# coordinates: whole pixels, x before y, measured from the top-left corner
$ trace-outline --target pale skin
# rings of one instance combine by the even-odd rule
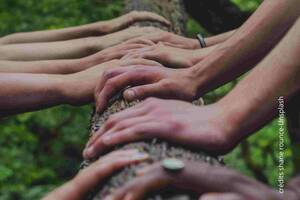
[[[139,68],[139,75],[136,75],[136,69],[128,67],[124,73],[117,73],[118,69],[110,70],[106,73],[108,77],[103,77],[103,83],[101,81],[95,94],[96,99],[97,111],[100,112],[104,109],[108,100],[116,90],[123,88],[135,82],[139,82],[136,86],[128,89],[124,92],[124,98],[130,101],[136,99],[142,99],[151,96],[166,98],[172,98],[186,100],[191,100],[227,82],[236,78],[253,67],[274,47],[299,16],[300,8],[297,0],[279,1],[265,0],[253,15],[228,39],[224,42],[220,44],[205,57],[205,58],[195,65],[189,68],[183,69],[149,68]],[[144,37],[154,42],[159,41],[159,36],[154,33]],[[185,38],[178,38],[173,41],[188,45],[194,44]],[[156,38],[148,38],[152,35],[156,35]],[[172,38],[172,37],[162,35],[161,38],[167,37]],[[140,82],[141,77],[146,81]],[[274,9],[277,13],[274,17]],[[110,73],[119,75],[110,75]],[[161,58],[159,61],[164,62]]]
[[[150,33],[158,31],[158,29],[151,27],[132,27],[123,30],[106,35],[102,36],[94,36],[83,38],[62,41],[48,42],[35,43],[15,44],[4,45],[0,46],[0,60],[23,61],[50,60],[61,59],[72,59],[85,57],[95,53],[106,48],[113,46],[130,39],[136,37]]]
[[[62,29],[30,32],[16,33],[9,35],[0,38],[0,45],[14,44],[19,43],[33,43],[48,42],[68,40],[87,37],[94,36],[98,36],[107,34],[118,31],[127,27],[139,21],[157,21],[162,23],[167,26],[171,24],[163,17],[154,13],[143,11],[133,11],[131,12],[111,20],[97,22],[74,27],[64,28]]]
[[[300,30],[300,19],[293,26],[284,38],[268,56],[261,62],[228,94],[222,99],[216,103],[207,106],[199,107],[184,102],[173,100],[168,101],[150,98],[138,105],[123,112],[113,115],[89,142],[84,152],[86,158],[94,157],[105,149],[117,144],[156,137],[169,140],[183,144],[190,145],[216,153],[226,153],[235,147],[238,142],[268,122],[276,113],[277,98],[280,96],[287,98],[300,89],[300,75],[298,53],[300,50],[299,42]],[[176,76],[178,72],[174,69],[166,69],[169,70],[174,70],[172,75]],[[189,88],[187,82],[186,85],[177,85],[183,88]],[[160,67],[151,67],[149,70],[158,68]],[[126,75],[121,78],[126,81]],[[140,73],[139,67],[135,70]],[[285,59],[281,59],[283,54]]]
[[[285,188],[284,194],[281,194],[272,189],[268,186],[248,177],[242,175],[234,171],[224,167],[216,166],[212,166],[209,164],[198,162],[184,161],[185,167],[183,170],[177,173],[168,172],[162,167],[160,163],[157,163],[139,170],[136,178],[115,191],[111,195],[103,200],[139,200],[144,199],[145,196],[151,192],[159,191],[168,186],[177,189],[182,189],[192,191],[199,195],[199,200],[264,200],[268,199],[275,200],[297,200],[299,196],[299,191],[296,189],[300,187],[300,177],[298,176],[290,181]]]
[[[141,66],[143,65],[162,66],[154,61],[142,59],[121,60],[114,60],[100,64],[80,72],[66,75],[54,74],[43,74],[21,73],[0,73],[0,84],[5,86],[0,91],[0,115],[1,117],[13,114],[37,110],[62,104],[79,105],[85,104],[93,101],[94,91],[97,84],[101,79],[99,81],[99,75],[101,75],[105,69],[123,66]]]
[[[25,61],[16,61],[0,60],[0,73],[34,73],[57,74],[66,74],[75,73],[89,68],[94,66],[114,59],[118,59],[122,57],[128,53],[132,50],[146,47],[154,43],[150,41],[145,41],[144,43],[134,44],[127,44],[127,42],[122,43],[112,47],[107,48],[103,50],[92,55],[77,59],[71,59],[49,60]]]
[[[86,158],[94,157],[106,149],[118,144],[147,139],[155,137],[206,150],[217,153],[226,153],[236,146],[239,141],[267,123],[277,114],[278,97],[283,96],[285,100],[300,90],[300,63],[298,57],[300,49],[299,43],[300,33],[300,19],[298,19],[290,30],[274,49],[228,94],[222,99],[214,104],[198,107],[186,102],[174,100],[164,100],[153,98],[148,99],[138,105],[111,116],[101,129],[91,138],[84,152]],[[215,167],[202,163],[186,162],[183,171],[177,173],[167,173],[159,163],[140,171],[138,177],[117,190],[105,200],[140,200],[148,193],[169,186],[177,188],[192,190],[200,195],[200,200],[225,200],[229,199],[239,200],[254,199],[263,200],[267,199],[282,200],[288,199],[297,200],[299,195],[300,180],[299,176],[291,180],[286,186],[284,195],[278,193],[267,186],[223,167]]]
[[[81,171],[72,179],[63,185],[51,192],[42,199],[45,200],[81,200],[85,198],[90,190],[94,188],[101,183],[104,179],[108,177],[118,170],[130,165],[147,160],[149,155],[140,152],[136,149],[131,149],[129,150],[121,150],[110,153],[100,158],[100,159]]]

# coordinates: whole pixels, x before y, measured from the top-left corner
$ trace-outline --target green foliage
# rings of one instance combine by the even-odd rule
[[[31,200],[38,199],[50,190],[64,182],[73,176],[77,172],[81,159],[81,151],[88,137],[88,131],[89,117],[91,110],[90,106],[86,106],[78,108],[66,106],[61,106],[54,108],[45,110],[38,112],[19,115],[0,120],[0,197],[1,200],[7,200],[18,199]],[[104,1],[88,0],[84,1],[70,0],[6,0],[0,2],[0,35],[23,31],[50,29],[72,26],[112,18],[119,15],[122,7],[122,1],[118,0],[112,1]]]
[[[89,114],[91,110],[90,106],[76,108],[67,106],[58,107],[37,112],[19,115],[0,120],[0,196],[1,200],[23,199],[28,200],[38,199],[50,190],[72,177],[76,172],[81,160],[81,151],[88,137]],[[82,24],[115,17],[119,14],[122,7],[122,0],[116,0],[112,1],[94,0],[79,1],[75,0],[1,0],[0,5],[0,35],[23,31],[47,29],[52,29]],[[261,169],[272,185],[276,185],[277,162],[273,158],[277,158],[278,129],[276,120],[247,140],[250,146],[249,155],[255,166]],[[256,176],[241,153],[241,148],[239,147],[231,153],[225,157],[227,164],[247,175]],[[205,99],[207,103],[211,103],[223,96],[235,85],[236,81],[224,86],[206,95]],[[243,9],[252,11],[258,6],[259,0],[232,0]],[[292,174],[294,164],[292,160],[294,146],[285,150],[287,160],[286,171],[288,176]],[[193,36],[196,33],[206,31],[196,22],[190,19],[188,23],[189,36]]]
[[[240,7],[241,10],[246,11],[254,11],[259,5],[262,1],[263,0],[232,0],[230,1],[236,4]]]

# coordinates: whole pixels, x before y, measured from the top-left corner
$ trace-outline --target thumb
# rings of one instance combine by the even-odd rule
[[[203,195],[198,199],[201,200],[244,200],[246,199],[242,196],[236,193],[208,193]]]
[[[162,88],[161,87],[158,83],[155,83],[151,84],[145,85],[133,87],[128,89],[124,91],[123,96],[127,101],[131,101],[141,99],[152,96],[155,97],[160,97],[163,92]]]

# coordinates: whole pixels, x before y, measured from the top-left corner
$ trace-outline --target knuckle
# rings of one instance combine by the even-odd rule
[[[165,89],[172,89],[176,87],[176,83],[171,80],[163,80],[165,81],[161,81],[161,83],[160,83],[162,88]]]
[[[111,70],[105,70],[103,73],[103,78],[108,79],[112,77],[113,73],[113,71]]]

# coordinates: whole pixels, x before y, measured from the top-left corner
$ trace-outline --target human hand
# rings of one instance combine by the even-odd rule
[[[46,200],[80,200],[84,198],[90,190],[94,188],[98,185],[106,178],[116,171],[131,164],[132,164],[146,160],[148,157],[148,155],[144,153],[140,153],[137,149],[133,149],[129,150],[121,150],[110,153],[102,157],[97,161],[92,164],[88,167],[79,172],[77,176],[70,181],[63,185],[47,195],[47,196],[42,199]]]
[[[145,39],[144,43],[134,44],[129,44],[125,42],[119,44],[114,46],[109,47],[98,52],[90,56],[79,59],[79,63],[77,71],[81,71],[99,64],[106,62],[108,62],[115,59],[119,59],[133,50],[134,50],[147,47],[154,44],[152,41],[146,40]]]
[[[158,30],[158,31],[132,39],[127,41],[129,43],[141,43],[139,42],[145,40],[149,40],[155,43],[156,43],[160,42],[166,45],[179,48],[190,49],[196,49],[200,48],[200,46],[198,40],[181,36],[167,31]]]
[[[99,26],[97,23],[97,27],[101,34],[106,34],[114,32],[120,30],[140,21],[149,21],[158,22],[163,24],[167,26],[170,26],[170,22],[168,20],[161,16],[155,13],[144,11],[133,11],[131,12],[123,15],[114,19],[108,20],[103,22],[99,22]]]
[[[136,58],[143,58],[147,59],[154,60],[172,68],[185,68],[190,67],[194,65],[204,59],[214,48],[215,47],[210,47],[202,49],[195,50],[193,49],[185,49],[174,47],[167,45],[166,45],[161,42],[158,42],[160,43],[151,46],[147,46],[143,48],[135,49],[130,50],[128,54],[127,54],[121,59]],[[145,40],[145,42],[147,41],[152,42],[151,40]],[[135,43],[137,44],[135,45],[139,44],[141,43]],[[126,44],[129,42],[125,43]]]
[[[162,31],[159,29],[154,27],[148,26],[150,27],[139,27],[133,26],[113,33],[98,37],[92,37],[88,39],[89,41],[87,42],[91,43],[91,51],[96,52],[100,51],[106,48],[116,45],[134,38],[147,35],[153,33]],[[140,39],[139,42],[140,43],[144,44],[145,43],[143,39]]]
[[[109,100],[115,93],[128,86],[134,86],[125,90],[123,94],[124,98],[129,101],[146,98],[147,97],[152,96],[164,98],[172,98],[184,100],[192,100],[196,98],[198,81],[191,71],[187,69],[173,69],[156,65],[146,65],[142,63],[135,65],[107,70],[102,74],[101,80],[97,86],[95,91],[96,111],[101,113],[107,105]]]
[[[240,135],[235,132],[236,125],[232,122],[231,118],[225,108],[217,104],[205,106],[196,106],[186,102],[174,100],[165,100],[153,98],[149,98],[139,104],[111,116],[97,132],[91,138],[87,144],[83,154],[84,158],[92,158],[115,145],[146,139],[157,138],[185,145],[192,146],[196,148],[208,151],[212,153],[223,154],[233,149],[240,139]]]
[[[170,172],[162,167],[161,163],[157,163],[139,170],[136,178],[115,191],[103,200],[138,200],[142,199],[151,192],[160,190],[168,186],[178,189],[182,189],[194,192],[195,193],[200,195],[199,200],[248,200],[252,199],[259,200],[264,200],[268,199],[277,200],[285,200],[284,196],[276,192],[269,187],[253,179],[244,176],[232,170],[219,166],[213,166],[206,163],[200,162],[184,161],[184,169],[178,172]]]
[[[80,105],[94,101],[94,92],[97,85],[100,80],[101,82],[101,77],[105,70],[111,69],[119,67],[121,68],[123,67],[135,65],[161,66],[160,64],[154,61],[143,59],[137,59],[119,60],[115,59],[89,68],[87,69],[73,74],[65,75],[63,79],[64,84],[61,85],[62,89],[62,95],[64,98],[63,102],[67,104],[74,105]]]

